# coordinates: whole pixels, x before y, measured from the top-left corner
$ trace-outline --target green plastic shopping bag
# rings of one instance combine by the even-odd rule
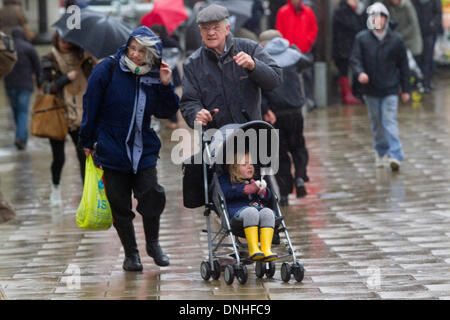
[[[103,178],[103,170],[95,166],[91,155],[89,155],[86,160],[85,174],[85,178],[82,198],[76,214],[76,222],[79,227],[88,230],[106,230],[110,228],[112,223],[112,217],[110,205],[106,196]]]

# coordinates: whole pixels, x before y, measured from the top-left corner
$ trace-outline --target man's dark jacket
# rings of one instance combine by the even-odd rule
[[[369,83],[362,85],[362,93],[370,96],[381,97],[399,93],[399,85],[403,93],[410,93],[409,72],[408,60],[405,46],[401,36],[396,32],[388,29],[385,38],[381,41],[375,36],[371,30],[364,30],[357,34],[350,59],[350,64],[357,78],[362,73],[366,73],[369,78]]]
[[[248,39],[235,38],[230,34],[227,38],[227,49],[221,57],[214,51],[203,46],[194,52],[184,63],[184,75],[182,83],[183,91],[180,107],[183,116],[189,126],[193,128],[196,115],[202,109],[212,110],[218,107],[219,111],[214,117],[214,121],[208,126],[217,128],[230,123],[244,123],[248,121],[241,110],[246,110],[250,120],[261,120],[261,90],[273,90],[281,84],[282,70],[270,56],[262,48],[258,43]],[[255,69],[251,71],[237,65],[233,58],[241,51],[246,52],[255,60]]]

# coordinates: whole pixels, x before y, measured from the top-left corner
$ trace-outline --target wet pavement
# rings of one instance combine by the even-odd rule
[[[144,271],[140,273],[123,272],[122,267],[124,253],[114,229],[95,232],[82,230],[76,226],[75,215],[82,191],[73,143],[66,141],[66,160],[62,181],[63,206],[57,207],[50,204],[50,173],[51,151],[47,140],[31,137],[26,152],[15,151],[10,113],[2,85],[0,90],[0,172],[1,190],[17,211],[16,219],[0,225],[0,299],[193,299],[418,299],[450,299],[450,71],[445,71],[436,82],[436,90],[419,105],[405,104],[399,108],[400,134],[406,156],[399,173],[393,173],[387,168],[375,168],[368,116],[364,105],[348,106],[337,105],[307,113],[305,120],[305,134],[310,156],[308,171],[311,181],[307,184],[308,196],[302,199],[290,198],[291,205],[283,211],[296,254],[307,271],[302,283],[281,281],[279,262],[273,279],[257,279],[253,265],[248,266],[249,280],[244,286],[235,281],[231,286],[225,284],[223,276],[218,280],[202,281],[199,270],[200,263],[207,255],[205,221],[201,209],[193,210],[183,208],[181,193],[181,168],[170,161],[170,151],[177,142],[170,141],[170,131],[162,130],[163,148],[158,167],[159,182],[165,187],[168,201],[162,220],[160,241],[171,261],[170,267],[159,268],[146,254],[142,221],[137,214],[135,225]]]

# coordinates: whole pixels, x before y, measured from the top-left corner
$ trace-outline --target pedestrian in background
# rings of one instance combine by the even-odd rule
[[[365,28],[365,22],[363,14],[358,14],[357,9],[359,0],[341,0],[333,15],[333,25],[332,52],[334,61],[338,69],[339,75],[338,82],[341,93],[341,101],[345,104],[354,104],[363,103],[360,99],[355,98],[353,94],[349,76],[349,61],[354,41],[356,34]]]
[[[263,117],[266,121],[271,123],[275,128],[279,130],[279,168],[278,172],[275,176],[280,190],[280,205],[284,206],[288,206],[288,195],[292,192],[295,185],[297,199],[307,195],[305,183],[309,181],[307,174],[308,152],[306,148],[305,139],[303,134],[304,122],[302,111],[302,107],[305,101],[305,98],[302,93],[299,74],[303,69],[310,66],[312,62],[303,55],[300,52],[294,45],[289,46],[289,41],[282,38],[280,32],[276,30],[268,30],[261,33],[259,37],[261,45],[271,56],[282,69],[283,80],[281,86],[272,91],[267,92],[263,92],[263,99],[262,108],[264,114],[269,114],[268,109],[274,112],[275,117],[272,119],[267,116]],[[291,170],[292,165],[289,153],[291,154],[295,170],[294,176],[292,175]]]
[[[15,124],[15,145],[18,150],[25,150],[28,138],[28,125],[30,98],[34,88],[33,74],[35,76],[36,82],[40,81],[40,77],[41,71],[38,53],[32,45],[26,39],[25,33],[21,27],[15,27],[12,31],[12,37],[14,40],[18,56],[18,60],[13,69],[4,79],[4,83],[6,91],[13,113]]]
[[[26,18],[23,12],[23,4],[22,0],[3,0],[3,8],[0,9],[0,30],[9,35],[11,35],[12,31],[15,27],[20,26],[23,30],[26,36],[26,38],[30,41],[34,39],[35,35],[30,29]]]
[[[86,158],[83,149],[78,147],[79,133],[83,109],[83,96],[87,88],[87,82],[96,60],[79,47],[72,43],[63,40],[56,31],[52,39],[52,48],[51,52],[43,56],[41,63],[43,71],[42,72],[41,89],[57,95],[65,104],[69,130],[69,134],[74,144],[79,164],[82,181],[84,181],[85,167]],[[65,140],[59,140],[49,139],[51,147],[52,153],[51,173],[52,177],[52,190],[50,198],[52,203],[56,205],[61,203],[61,191],[60,187],[61,175],[65,160]]]
[[[263,4],[261,0],[253,0],[252,10],[252,14],[250,18],[249,18],[243,26],[245,28],[256,35],[260,34],[261,30],[261,19],[263,18],[264,14],[264,8]]]
[[[390,14],[390,18],[394,23],[395,27],[395,31],[399,33],[402,37],[406,48],[410,50],[415,60],[418,61],[423,49],[423,45],[420,26],[417,15],[416,10],[410,0],[384,0],[383,2]]]
[[[135,215],[132,210],[132,193],[138,202],[136,210],[142,215],[146,244],[146,251],[158,266],[169,266],[169,258],[160,247],[159,240],[160,218],[165,206],[165,195],[163,187],[158,184],[156,166],[161,143],[157,135],[150,125],[152,115],[161,118],[171,118],[179,109],[179,98],[175,93],[171,78],[172,73],[169,65],[162,61],[162,41],[148,28],[142,25],[132,32],[126,44],[119,48],[113,58],[104,59],[94,70],[89,80],[87,92],[84,97],[83,120],[80,132],[80,145],[84,148],[86,155],[93,154],[95,163],[103,168],[106,194],[112,210],[113,224],[121,241],[125,254],[123,269],[127,271],[141,271],[143,268],[138,250],[133,222]]]
[[[435,42],[438,33],[441,33],[442,27],[442,5],[440,0],[411,0],[416,10],[418,17],[421,33],[423,45],[423,50],[421,55],[419,56],[418,63],[424,76],[424,88],[426,93],[430,92],[432,87],[431,83],[432,73],[432,66]]]
[[[353,48],[350,63],[353,70],[362,86],[363,95],[371,122],[371,128],[374,140],[374,147],[376,151],[376,166],[384,166],[387,159],[393,171],[398,171],[404,156],[400,139],[397,116],[398,104],[398,93],[400,88],[403,103],[409,101],[410,97],[409,68],[405,45],[400,34],[389,29],[389,11],[382,3],[378,2],[368,8],[368,24],[371,29],[364,30],[357,34]]]
[[[295,44],[300,51],[308,56],[313,61],[314,59],[312,51],[318,32],[318,27],[315,14],[311,8],[303,4],[303,0],[288,0],[284,6],[280,8],[277,15],[275,28],[282,34],[283,38],[289,40],[290,45]],[[316,105],[313,94],[313,72],[312,67],[303,71],[302,75],[304,83],[304,87],[305,95],[307,99],[308,109],[314,109]]]
[[[287,3],[287,0],[270,0],[269,2],[269,6],[270,14],[268,18],[268,28],[270,29],[274,29],[275,27],[277,14],[279,9]]]

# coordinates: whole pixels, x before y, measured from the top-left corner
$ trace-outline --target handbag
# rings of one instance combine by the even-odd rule
[[[194,158],[195,160],[196,155],[194,155],[185,161],[182,165],[182,169],[183,177],[182,181],[183,191],[183,205],[187,208],[197,208],[205,205],[204,175],[203,170],[203,164],[196,164]],[[207,171],[208,185],[212,179],[212,173],[209,171]]]
[[[44,94],[37,95],[33,106],[31,126],[31,132],[34,136],[56,140],[64,140],[64,139],[68,133],[68,124],[66,116],[64,103],[54,94],[50,94],[50,84],[49,84]]]

